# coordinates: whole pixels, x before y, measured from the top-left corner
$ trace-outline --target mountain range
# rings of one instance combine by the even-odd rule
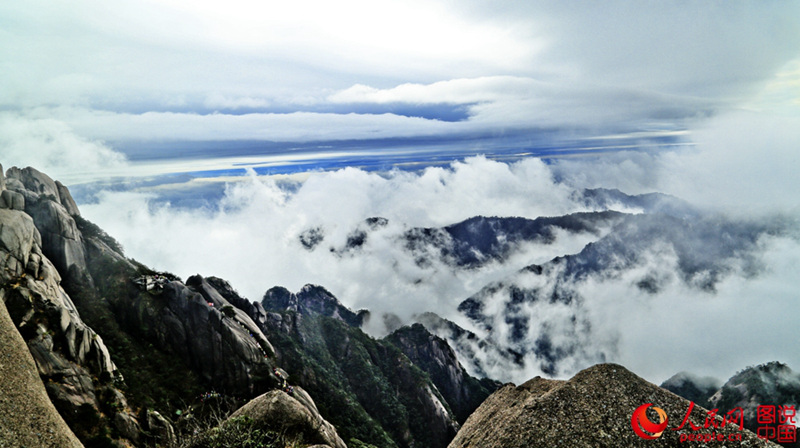
[[[574,286],[587,279],[631,276],[636,289],[652,295],[674,282],[708,292],[735,269],[756,277],[762,268],[756,253],[759,237],[788,233],[789,222],[756,223],[705,215],[676,198],[658,194],[630,196],[614,190],[583,190],[574,199],[599,210],[546,218],[476,217],[442,228],[409,228],[394,241],[423,268],[434,262],[468,273],[516,257],[526,244],[551,245],[563,234],[587,235],[592,241],[579,252],[524,266],[500,280],[489,283],[457,305],[461,325],[430,312],[417,314],[414,322],[349,309],[322,285],[307,285],[295,292],[279,286],[268,289],[258,303],[241,296],[231,284],[218,277],[194,275],[184,280],[169,272],[158,272],[126,256],[117,240],[82,216],[67,187],[33,168],[10,168],[4,175],[0,166],[0,331],[4,347],[0,363],[0,446],[179,447],[268,446],[395,447],[522,446],[533,437],[545,441],[575,433],[577,446],[640,446],[629,425],[633,405],[657,394],[671,413],[687,403],[607,361],[616,354],[613,342],[598,345],[587,306],[591,299]],[[662,386],[703,406],[743,407],[752,430],[752,402],[797,403],[800,380],[779,363],[742,371],[719,389],[689,375],[674,377]],[[299,235],[303,250],[327,250],[339,257],[367,256],[363,250],[374,232],[387,226],[387,219],[370,217],[352,231],[343,247],[328,246],[323,228],[308,229]],[[544,375],[559,376],[599,363],[567,382],[538,378],[519,387],[490,379],[492,372],[534,364]],[[597,418],[580,432],[547,423],[565,413],[588,413],[593,409]],[[678,268],[673,278],[656,268],[641,270],[653,253],[667,257]],[[386,334],[379,338],[362,331],[366,323],[377,318],[386,324]],[[603,402],[617,405],[599,413]],[[750,432],[744,439],[758,446]]]

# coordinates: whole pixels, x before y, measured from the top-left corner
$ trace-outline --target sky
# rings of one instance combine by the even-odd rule
[[[578,2],[544,1],[265,1],[101,0],[54,1],[0,1],[0,164],[37,167],[70,187],[84,214],[122,242],[128,256],[180,275],[219,275],[254,301],[275,284],[297,290],[306,283],[323,284],[349,306],[395,312],[404,318],[431,309],[448,316],[469,294],[531,262],[578,251],[588,240],[564,236],[552,248],[530,247],[509,264],[490,266],[479,273],[454,272],[441,265],[422,270],[392,243],[399,232],[414,226],[445,226],[473,216],[552,216],[584,210],[570,195],[578,188],[617,188],[632,194],[656,191],[675,195],[700,207],[744,219],[772,219],[777,215],[800,216],[800,159],[800,3],[772,1]],[[760,292],[777,291],[776,304],[796,303],[797,283],[788,272],[797,267],[800,253],[793,239],[784,245],[765,242],[763,257],[776,268],[755,283],[738,284],[736,278],[707,309],[727,300],[744,303],[712,329],[720,334],[749,313],[770,311],[754,301]],[[342,245],[350,232],[370,216],[384,216],[391,222],[358,258],[303,252],[297,235],[312,227],[324,228],[332,245]],[[700,350],[656,364],[634,343],[620,358],[660,380],[710,353]],[[718,375],[758,361],[758,345],[768,341],[765,319],[759,319],[745,355],[727,354],[698,373]],[[654,306],[619,337],[638,342],[666,310]],[[627,291],[623,283],[596,286],[599,304]],[[671,291],[682,310],[692,307],[683,290]],[[792,348],[782,346],[769,356],[788,356]],[[781,327],[780,338],[790,337],[790,322]]]
[[[348,157],[374,161],[385,157],[401,163],[447,149],[450,159],[497,153],[516,155],[589,152],[692,140],[686,133],[722,114],[745,109],[777,111],[787,107],[787,91],[796,94],[800,65],[800,6],[793,2],[591,2],[371,1],[349,0],[334,3],[310,0],[291,2],[143,0],[55,2],[38,0],[0,4],[0,109],[4,143],[16,138],[18,148],[5,149],[5,163],[51,166],[71,184],[109,176],[135,176],[254,167],[270,173],[286,171],[298,163],[325,168],[327,162]],[[82,142],[95,143],[123,155],[131,164],[122,164],[114,153],[101,151],[93,156],[73,147]],[[29,150],[55,140],[50,132],[75,140],[47,150]],[[796,116],[796,95],[788,113]]]

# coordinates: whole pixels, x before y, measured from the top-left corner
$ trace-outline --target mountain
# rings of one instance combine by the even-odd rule
[[[546,444],[570,434],[580,446],[641,442],[623,431],[635,400],[660,399],[671,418],[685,402],[678,402],[619,366],[602,365],[582,372],[567,382],[539,378],[517,388],[484,378],[534,368],[554,377],[616,356],[616,341],[599,334],[588,310],[593,297],[580,287],[588,282],[625,281],[647,298],[675,284],[710,294],[728,275],[758,276],[763,269],[757,253],[761,237],[784,234],[791,224],[777,219],[760,223],[698,213],[678,200],[661,195],[629,196],[613,190],[588,190],[575,195],[589,207],[621,208],[534,219],[477,217],[439,229],[398,229],[382,218],[368,218],[349,234],[345,245],[328,247],[324,229],[312,229],[300,236],[306,250],[329,249],[333,257],[368,256],[372,238],[387,238],[422,269],[446,269],[468,276],[501,266],[496,275],[459,303],[457,320],[469,329],[429,312],[416,316],[416,325],[398,321],[387,336],[377,340],[360,329],[371,313],[351,311],[323,286],[307,285],[295,293],[281,287],[269,288],[259,302],[251,302],[221,277],[194,275],[184,280],[168,272],[158,272],[126,257],[119,242],[82,216],[66,187],[32,168],[10,168],[0,179],[0,335],[6,342],[0,360],[0,412],[0,446],[35,445],[105,447],[237,446],[254,437],[270,447],[293,441],[302,446],[317,442],[333,447],[422,447],[514,445],[529,436]],[[742,371],[719,389],[687,374],[672,377],[665,385],[699,403],[719,408],[742,407],[749,428],[756,403],[796,404],[798,377],[782,364],[770,364]],[[525,266],[516,264],[540,248],[552,246],[565,235],[585,245],[575,252]],[[23,415],[34,415],[43,432],[21,427]],[[588,423],[576,426],[568,415],[588,416]],[[579,405],[571,412],[561,400]],[[7,428],[20,432],[17,442]]]
[[[660,386],[680,396],[707,408],[714,407],[709,405],[709,399],[720,387],[720,383],[716,378],[710,377],[699,377],[688,372],[679,372],[663,382]]]
[[[478,379],[470,376],[458,360],[455,352],[445,340],[429,332],[422,324],[417,323],[410,326],[404,326],[389,335],[385,340],[399,348],[412,362],[427,373],[453,411],[458,422],[463,423],[470,414],[493,392],[502,384],[486,378]]]
[[[622,209],[649,214],[658,214],[672,216],[682,219],[698,217],[702,214],[687,202],[673,196],[659,193],[651,193],[636,195],[626,194],[616,189],[597,188],[595,189],[586,189],[576,192],[572,196],[573,200],[580,202],[590,208],[600,210],[613,210]]]
[[[121,246],[101,229],[82,217],[67,188],[33,168],[11,168],[0,179],[0,292],[3,318],[1,334],[5,341],[0,369],[17,368],[0,378],[3,414],[0,446],[84,446],[91,447],[132,446],[174,446],[195,436],[175,429],[194,419],[190,426],[200,431],[214,424],[212,420],[201,422],[194,418],[196,411],[206,406],[201,397],[219,397],[213,413],[221,416],[265,392],[279,390],[283,382],[272,372],[276,366],[273,346],[249,316],[231,303],[201,276],[192,277],[185,283],[172,274],[152,270],[124,256]],[[316,409],[312,399],[298,389],[294,396],[302,398],[305,408]],[[325,421],[319,414],[311,414],[317,422]],[[293,435],[283,432],[279,440]]]
[[[687,425],[678,430],[690,407],[690,402],[644,380],[621,366],[613,364],[599,364],[580,372],[568,381],[546,379],[537,377],[519,386],[507,384],[488,398],[468,419],[449,447],[454,448],[480,447],[485,448],[549,448],[557,446],[582,447],[649,447],[654,446],[683,447],[690,437],[704,434],[741,439],[734,441],[735,446],[752,447],[779,446],[760,439],[753,433],[730,423],[722,427],[703,427],[708,415],[706,409],[694,406],[688,420],[701,429],[694,431]],[[664,411],[666,424],[656,441],[643,438],[634,433],[632,418],[636,409],[645,404],[652,404]],[[658,417],[654,411],[648,418],[658,422]],[[723,418],[718,416],[713,421],[720,425]]]
[[[442,228],[415,228],[407,231],[403,237],[405,248],[413,253],[421,260],[436,257],[449,264],[464,268],[478,268],[492,261],[502,262],[519,249],[522,243],[552,244],[556,239],[556,231],[564,231],[575,234],[586,233],[600,236],[603,228],[610,228],[623,219],[625,214],[612,211],[579,213],[558,217],[545,217],[534,219],[515,217],[476,217]]]
[[[613,359],[619,349],[613,339],[594,333],[597,323],[591,319],[592,295],[581,289],[583,285],[610,282],[633,285],[642,295],[657,296],[662,290],[678,285],[706,294],[714,294],[720,281],[734,273],[748,277],[758,276],[765,269],[759,258],[759,240],[765,236],[785,234],[790,224],[782,221],[752,222],[731,219],[721,216],[707,216],[685,219],[667,215],[625,215],[609,233],[584,247],[580,252],[557,257],[546,263],[530,265],[500,280],[488,284],[459,304],[458,310],[486,333],[483,346],[500,353],[514,353],[548,375],[563,375],[576,365],[589,365]],[[509,370],[523,367],[507,356]],[[472,371],[478,371],[478,366],[467,366]],[[456,348],[460,345],[457,341],[449,340]],[[537,316],[548,316],[546,323]]]
[[[165,446],[184,442],[198,447],[225,433],[236,439],[244,430],[286,436],[286,428],[274,423],[297,417],[315,427],[333,424],[325,434],[338,434],[356,446],[445,447],[464,420],[499,384],[470,377],[459,363],[448,343],[419,326],[398,331],[391,339],[375,340],[359,328],[369,313],[350,311],[323,287],[308,285],[295,294],[281,287],[271,288],[257,304],[241,297],[231,285],[217,277],[190,276],[185,282],[171,273],[155,271],[125,256],[120,243],[81,215],[67,188],[33,168],[10,168],[0,193],[0,232],[3,254],[3,304],[34,361],[52,403],[85,446]],[[284,412],[235,414],[217,427],[212,415],[225,415],[249,401],[252,409],[280,409]],[[318,438],[299,425],[295,436],[341,446],[342,438]],[[364,221],[368,228],[378,228],[386,222],[378,219]],[[360,237],[353,237],[349,248],[355,251]],[[280,405],[259,406],[258,400]]]
[[[410,353],[404,330],[381,341],[366,335],[359,327],[364,313],[356,314],[346,308],[323,287],[307,285],[295,294],[279,286],[266,291],[261,303],[248,309],[257,314],[253,318],[275,346],[277,360],[288,372],[291,379],[315,396],[321,413],[329,418],[346,440],[353,440],[383,447],[446,446],[459,428],[456,410],[463,416],[472,410],[493,390],[491,381],[487,385],[467,375],[445,341],[435,338],[420,327],[413,331],[425,333],[424,339],[413,345],[416,352]],[[438,382],[443,371],[453,371],[453,376]],[[430,362],[435,353],[441,355],[436,362]]]
[[[800,404],[800,375],[786,365],[779,362],[772,362],[748,367],[736,373],[721,386],[711,387],[707,379],[699,379],[688,374],[676,375],[660,386],[697,403],[707,403],[707,408],[718,408],[722,414],[739,407],[743,410],[745,427],[754,431],[763,425],[758,422],[757,413],[759,406],[774,406],[778,413],[783,406],[791,406],[797,409]],[[797,447],[800,443],[784,443],[783,446]],[[768,426],[776,428],[780,422],[776,421]],[[683,380],[674,380],[678,376]]]
[[[704,212],[677,198],[657,193],[629,195],[617,190],[595,189],[576,191],[572,196],[577,208],[589,211],[539,218],[477,216],[442,227],[408,228],[381,218],[370,218],[354,226],[346,240],[333,238],[340,233],[320,227],[310,228],[299,234],[300,246],[310,251],[330,251],[333,263],[346,256],[377,263],[388,272],[398,272],[392,281],[400,283],[402,290],[436,303],[442,309],[434,310],[467,328],[457,329],[452,324],[427,328],[454,348],[466,370],[474,375],[510,380],[525,371],[538,371],[551,376],[570,375],[582,367],[619,358],[626,341],[597,316],[606,305],[598,303],[597,290],[615,289],[628,300],[635,296],[643,306],[684,288],[699,297],[714,296],[723,282],[733,277],[752,279],[769,271],[764,261],[764,243],[774,237],[788,237],[796,233],[796,222],[777,216],[755,220]],[[380,310],[384,329],[378,321],[371,322],[370,330],[390,333],[406,323],[386,309]],[[457,300],[457,310],[446,309]]]

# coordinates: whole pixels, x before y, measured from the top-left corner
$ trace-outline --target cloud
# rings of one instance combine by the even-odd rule
[[[625,152],[589,158],[563,159],[547,164],[532,158],[508,165],[479,157],[453,163],[449,168],[429,168],[416,172],[371,173],[352,168],[311,174],[288,189],[272,177],[251,177],[230,183],[217,209],[172,208],[133,193],[104,193],[96,204],[82,204],[83,214],[120,239],[131,257],[185,277],[195,273],[225,277],[246,296],[256,301],[270,286],[281,285],[297,291],[305,282],[324,285],[350,307],[397,314],[404,320],[419,312],[433,311],[465,323],[454,311],[457,304],[490,282],[503,279],[525,265],[576,252],[600,236],[560,237],[553,246],[530,245],[504,264],[492,264],[481,270],[460,271],[435,260],[423,266],[403,249],[397,237],[410,227],[439,227],[474,216],[556,216],[584,209],[570,198],[572,190],[587,187],[620,187],[630,193],[661,191],[677,194],[708,211],[725,211],[735,219],[764,220],[777,214],[797,217],[794,174],[797,134],[794,117],[756,116],[745,112],[719,116],[691,134],[697,146],[649,152]],[[563,369],[578,369],[603,358],[620,362],[658,382],[681,370],[723,378],[744,365],[776,359],[796,363],[785,342],[795,326],[789,313],[779,311],[791,305],[797,284],[791,274],[797,268],[800,245],[793,238],[763,238],[756,252],[764,267],[758,276],[730,274],[718,283],[716,295],[690,287],[677,280],[675,261],[668,252],[643,256],[648,262],[615,279],[592,278],[577,286],[586,299],[582,309],[536,308],[523,311],[540,317],[550,333],[559,338],[578,337],[582,347]],[[541,372],[539,363],[528,363],[521,369],[495,359],[490,352],[479,353],[491,374],[518,382]],[[340,251],[353,231],[365,227],[364,219],[375,216],[387,217],[390,225],[370,232],[365,246],[353,251]],[[656,271],[665,286],[657,295],[642,292],[633,281]],[[312,228],[319,228],[326,239],[315,251],[304,250],[298,236]],[[592,328],[592,337],[587,339],[570,327],[569,312],[577,312]],[[731,344],[721,343],[722,335],[729,335]],[[379,334],[380,321],[369,330]]]
[[[186,276],[196,273],[225,277],[250,299],[258,300],[268,288],[279,284],[296,291],[307,282],[325,286],[350,306],[397,313],[407,318],[415,312],[445,308],[454,309],[458,302],[488,280],[520,268],[533,256],[542,261],[565,247],[578,248],[587,241],[585,235],[576,242],[568,238],[552,248],[532,247],[510,265],[493,267],[480,274],[455,271],[440,263],[430,267],[418,267],[413,255],[403,250],[398,238],[408,227],[443,226],[480,214],[504,216],[546,216],[563,214],[582,208],[570,199],[571,190],[555,185],[546,166],[540,160],[532,159],[509,165],[475,157],[447,168],[429,168],[419,173],[395,172],[381,175],[350,168],[333,172],[311,174],[295,191],[288,191],[270,178],[252,177],[229,185],[217,210],[189,210],[149,204],[147,194],[101,192],[98,203],[81,205],[83,214],[120,239],[128,255],[148,264]],[[357,255],[336,255],[327,249],[344,247],[349,235],[363,224],[364,219],[377,216],[389,219],[389,226],[370,234],[367,243]],[[299,239],[302,232],[319,227],[325,235],[324,245],[311,253],[303,248]]]
[[[373,139],[435,135],[445,133],[458,128],[458,124],[390,114],[353,114],[303,112],[285,113],[251,113],[235,115],[219,113],[207,114],[167,112],[147,112],[139,114],[92,111],[84,109],[62,109],[57,112],[57,116],[81,134],[96,139],[119,141],[212,141],[237,140],[286,141],[294,142],[375,138]]]
[[[394,128],[423,135],[515,129],[613,127],[614,131],[685,127],[687,121],[735,108],[765,84],[787,61],[796,58],[800,39],[797,5],[789,2],[755,6],[744,4],[643,4],[621,1],[577,7],[556,2],[500,2],[489,8],[477,2],[463,2],[456,8],[444,1],[327,2],[305,1],[282,5],[234,1],[221,6],[213,2],[138,2],[123,0],[110,5],[96,0],[82,0],[68,7],[39,1],[0,5],[7,44],[0,51],[5,70],[0,71],[0,104],[6,110],[26,112],[39,107],[39,117],[65,120],[84,138],[122,139],[171,138],[194,133],[212,138],[283,138],[294,141],[308,139],[313,130],[352,127],[339,133],[368,139],[370,134],[395,135]],[[471,105],[469,126],[447,127],[364,114],[359,104],[428,103]],[[214,117],[203,115],[215,111],[236,113],[263,108],[284,112],[286,116]],[[85,112],[71,122],[61,115],[63,107]],[[322,110],[335,112],[345,118],[305,114]],[[174,137],[158,121],[176,125]]]
[[[796,319],[785,311],[796,306],[796,291],[800,284],[794,272],[800,264],[800,245],[796,238],[765,237],[760,241],[762,261],[766,264],[766,271],[755,278],[742,275],[731,275],[720,283],[715,294],[701,293],[678,282],[671,282],[669,287],[657,295],[651,295],[638,289],[634,281],[639,272],[633,271],[617,281],[590,281],[581,286],[595,331],[607,338],[613,338],[619,346],[618,362],[646,377],[659,382],[682,370],[724,379],[746,366],[776,360],[800,366],[800,358],[790,342],[795,339]],[[674,271],[667,258],[661,261],[659,269],[667,274]]]
[[[586,169],[587,161],[563,159],[556,162],[553,168],[559,178],[573,185],[592,188],[601,186],[619,188],[630,193],[663,192],[689,200],[703,208],[738,214],[784,213],[795,214],[800,210],[800,204],[794,192],[800,191],[800,183],[794,169],[800,162],[800,114],[791,115],[737,111],[720,115],[690,129],[691,143],[676,147],[665,146],[653,151],[632,151],[606,155],[592,159],[592,169]]]
[[[800,140],[796,98],[797,62],[800,44],[799,3],[648,3],[617,1],[579,5],[553,1],[460,2],[457,8],[448,2],[287,2],[283,3],[154,1],[81,1],[65,5],[35,1],[0,3],[0,27],[5,31],[0,74],[0,142],[4,167],[33,165],[70,185],[103,173],[136,175],[230,167],[235,163],[305,163],[303,158],[189,161],[181,154],[169,163],[128,163],[105,142],[150,145],[168,142],[243,140],[295,142],[408,139],[454,142],[473,152],[514,144],[524,149],[566,141],[570,147],[591,148],[606,143],[634,146],[649,134],[691,131],[679,136],[697,144],[548,161],[530,159],[508,165],[479,157],[417,172],[370,173],[354,168],[315,174],[288,189],[275,179],[254,177],[230,182],[218,208],[190,209],[164,206],[152,196],[135,192],[100,193],[95,204],[81,204],[84,214],[121,240],[131,257],[184,276],[196,273],[224,276],[252,300],[277,283],[297,291],[306,282],[324,284],[350,306],[398,312],[402,317],[429,309],[445,314],[477,289],[529,262],[577,251],[590,241],[562,236],[553,247],[530,246],[506,264],[466,273],[435,263],[423,268],[397,245],[396,237],[409,226],[442,226],[476,215],[548,217],[582,209],[568,196],[573,188],[618,187],[630,193],[668,192],[712,210],[763,217],[765,213],[798,214],[797,145]],[[636,294],[626,282],[597,283],[598,303],[609,307],[590,308],[594,320],[623,315],[629,325],[604,328],[608,341],[621,340],[619,359],[659,376],[647,363],[692,371],[688,361],[708,356],[710,366],[721,369],[744,360],[727,345],[715,353],[691,345],[708,334],[682,317],[694,303],[699,312],[721,316],[708,326],[720,333],[748,312],[759,319],[742,327],[755,335],[733,335],[746,354],[785,355],[780,347],[766,354],[768,312],[778,314],[776,334],[785,339],[795,322],[778,308],[789,304],[797,283],[788,275],[797,265],[794,243],[763,242],[770,271],[757,280],[728,279],[716,297],[700,297],[675,286],[658,303]],[[336,255],[327,250],[305,251],[297,239],[305,229],[320,227],[329,246],[338,247],[370,216],[386,216],[391,224],[374,232],[359,254]],[[364,107],[449,105],[467,110],[456,123]],[[674,353],[648,352],[645,342],[654,329],[687,348]],[[777,297],[760,309],[755,297]],[[376,158],[386,157],[382,146],[369,149]],[[348,151],[338,145],[330,150],[345,159]],[[663,315],[682,325],[671,327],[659,320]],[[613,303],[622,294],[627,308],[620,310]],[[469,141],[476,134],[490,136],[485,140]],[[617,134],[613,140],[590,138]]]
[[[84,138],[78,135],[65,123],[51,119],[27,119],[10,112],[0,112],[0,145],[4,167],[17,166],[21,167],[32,166],[65,183],[77,183],[103,174],[107,176],[118,173],[126,167],[125,157],[102,143]]]
[[[796,213],[800,210],[800,200],[794,192],[800,191],[800,181],[794,167],[800,166],[800,114],[793,116],[783,116],[742,111],[721,116],[694,132],[694,139],[698,142],[697,150],[682,154],[672,152],[663,155],[662,170],[665,174],[660,180],[656,188],[684,197],[690,197],[705,207],[721,207],[729,211],[737,209],[746,214],[766,211]]]
[[[496,76],[468,79],[456,79],[424,85],[408,83],[387,89],[379,89],[364,85],[358,84],[329,96],[328,100],[337,103],[383,103],[404,102],[421,104],[452,103],[464,104],[498,100],[500,98],[508,99],[523,96],[529,96],[533,90],[541,91],[540,82],[530,78],[507,76]]]
[[[298,291],[306,282],[324,285],[352,309],[369,308],[375,316],[391,312],[407,322],[414,314],[432,311],[471,327],[454,309],[463,300],[493,281],[507,281],[523,266],[546,263],[554,257],[576,253],[602,236],[560,233],[553,245],[529,244],[503,263],[491,263],[479,269],[459,270],[434,258],[420,265],[415,255],[404,250],[400,235],[411,226],[442,226],[476,215],[519,216],[556,216],[583,209],[570,198],[571,189],[554,181],[549,167],[534,158],[510,165],[474,157],[449,169],[432,168],[416,173],[399,172],[376,174],[350,168],[334,172],[314,173],[289,189],[274,179],[254,176],[229,184],[218,208],[192,209],[167,207],[150,196],[132,192],[100,193],[98,203],[81,205],[83,214],[120,239],[128,255],[154,267],[171,271],[185,277],[195,273],[225,277],[247,297],[257,301],[268,288],[279,284]],[[571,285],[584,299],[562,304],[543,300],[520,307],[519,316],[530,316],[531,333],[520,344],[534,345],[544,333],[553,345],[578,348],[559,363],[559,374],[567,376],[600,360],[619,362],[657,383],[682,370],[724,378],[743,366],[775,359],[797,365],[799,360],[788,342],[797,323],[790,312],[798,285],[795,273],[800,263],[800,244],[796,237],[763,236],[752,249],[761,267],[756,277],[735,259],[712,293],[683,282],[675,252],[659,245],[638,256],[640,263],[614,276],[592,276]],[[529,357],[521,368],[490,351],[479,350],[476,355],[487,373],[498,379],[520,382],[543,373],[540,361]],[[299,235],[310,229],[319,229],[324,241],[312,252],[302,246]],[[496,314],[492,338],[499,342],[508,338],[507,316]],[[365,245],[342,251],[349,237],[358,229],[368,231]],[[644,292],[637,284],[645,276],[659,278],[659,292]],[[363,219],[375,216],[388,217],[389,225],[369,230]],[[531,277],[519,287],[536,288],[530,281],[554,282],[552,275],[542,278]],[[378,336],[385,331],[377,317],[367,329]],[[772,217],[758,214],[749,218],[758,222]],[[491,300],[485,312],[492,314]]]
[[[397,103],[420,104],[459,104],[469,106],[472,129],[537,128],[592,128],[600,125],[628,130],[636,129],[644,123],[680,123],[701,113],[711,113],[719,105],[716,99],[704,99],[674,95],[619,86],[585,85],[552,81],[548,82],[528,77],[496,76],[467,79],[456,79],[428,84],[406,84],[384,89],[358,84],[329,96],[328,100],[334,103],[363,103],[386,104]]]

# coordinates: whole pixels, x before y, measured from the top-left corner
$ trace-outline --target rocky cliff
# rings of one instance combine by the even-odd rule
[[[500,383],[485,378],[480,380],[469,375],[458,360],[454,351],[445,340],[431,333],[421,324],[417,323],[411,326],[403,327],[397,330],[387,337],[386,341],[396,346],[417,366],[427,373],[453,411],[459,423],[463,423],[470,414],[493,392],[500,387]]]
[[[78,212],[67,190],[42,173],[30,168],[23,170],[10,168],[1,195],[5,208],[0,210],[0,297],[7,308],[11,319],[28,346],[51,399],[71,427],[85,440],[103,439],[109,436],[99,429],[98,421],[124,420],[133,428],[139,427],[124,397],[117,387],[123,380],[111,358],[102,338],[82,320],[71,298],[62,287],[62,271],[68,275],[85,276],[87,272],[80,233],[69,212]],[[136,437],[135,431],[117,434],[121,438]]]
[[[11,448],[30,446],[53,448],[77,448],[83,446],[66,424],[49,399],[44,385],[39,376],[36,365],[24,341],[19,334],[7,312],[4,302],[0,299],[0,346],[2,350],[0,357],[0,429],[0,446]]]
[[[476,447],[487,448],[526,448],[566,446],[573,447],[650,447],[654,446],[675,447],[687,446],[684,442],[698,443],[691,437],[700,438],[702,446],[721,446],[765,447],[778,445],[758,438],[755,434],[732,423],[722,426],[723,417],[710,418],[707,410],[698,406],[691,408],[686,425],[681,425],[690,409],[690,402],[644,380],[619,365],[600,364],[580,372],[568,381],[550,380],[537,377],[520,386],[508,384],[490,396],[466,422],[449,447],[454,448]],[[658,438],[654,432],[641,431],[651,439],[642,438],[634,432],[633,425],[641,425],[641,420],[634,419],[634,412],[643,404],[652,404],[662,410],[666,424]],[[661,418],[651,407],[645,418],[657,426]],[[708,440],[712,433],[715,441]],[[699,428],[693,431],[692,424]]]
[[[215,389],[244,399],[253,397],[279,384],[270,373],[272,346],[246,312],[239,311],[199,276],[184,283],[168,273],[157,273],[125,257],[119,244],[95,225],[81,217],[67,187],[32,168],[11,168],[0,180],[0,296],[14,325],[26,344],[54,405],[82,441],[101,445],[113,439],[129,445],[174,443],[174,431],[165,417],[190,402],[203,390]],[[112,361],[112,351],[121,366]]]

